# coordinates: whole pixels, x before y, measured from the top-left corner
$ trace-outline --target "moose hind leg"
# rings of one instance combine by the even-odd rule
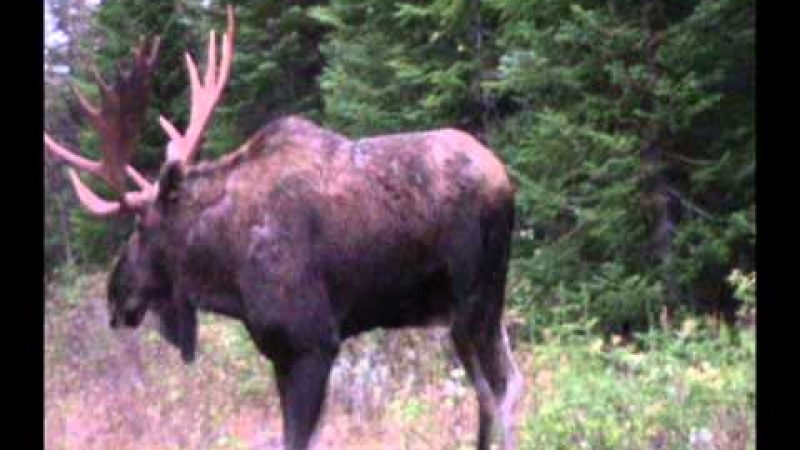
[[[491,388],[502,428],[503,446],[505,450],[516,449],[514,423],[516,406],[522,394],[523,386],[522,377],[512,355],[508,337],[502,319],[505,302],[505,292],[514,215],[513,200],[509,199],[506,203],[482,216],[482,227],[483,249],[479,272],[479,281],[475,289],[482,301],[471,313],[470,321],[476,331],[474,338],[482,372]]]
[[[516,448],[515,431],[515,411],[523,392],[523,378],[513,358],[505,327],[500,325],[497,333],[493,333],[493,337],[487,341],[478,342],[478,358],[482,372],[491,390],[501,425],[503,444],[504,450],[511,450]]]
[[[284,450],[304,450],[308,449],[321,414],[326,392],[328,379],[335,355],[320,353],[313,353],[300,356],[287,361],[275,361],[275,368],[283,418],[284,442]]]
[[[496,408],[493,392],[482,371],[475,346],[469,337],[469,331],[459,327],[455,327],[450,331],[455,350],[466,371],[471,382],[476,391],[479,405],[479,425],[477,443],[477,450],[489,450]]]

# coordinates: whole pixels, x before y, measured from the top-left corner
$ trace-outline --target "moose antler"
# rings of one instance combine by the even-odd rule
[[[119,73],[117,82],[112,86],[105,82],[96,70],[92,72],[100,90],[101,102],[100,107],[93,106],[74,85],[73,90],[85,115],[100,136],[103,155],[100,161],[89,160],[59,144],[45,132],[44,141],[48,150],[75,168],[94,174],[110,185],[119,195],[118,201],[108,201],[98,196],[83,183],[74,170],[70,169],[70,179],[81,203],[94,215],[107,216],[124,211],[139,212],[156,198],[158,186],[146,179],[128,164],[134,151],[139,129],[148,104],[150,77],[154,68],[160,40],[155,38],[150,53],[142,53],[142,45],[135,48],[132,67],[127,74]],[[189,164],[196,155],[214,109],[228,80],[233,57],[235,25],[233,6],[227,6],[228,29],[223,35],[221,62],[217,68],[216,34],[212,29],[210,36],[207,65],[202,84],[199,77],[197,67],[190,55],[186,53],[186,60],[191,86],[191,113],[188,128],[184,134],[180,133],[170,121],[160,115],[159,121],[171,140],[167,149],[167,161],[178,161],[184,166]],[[138,191],[126,192],[125,186],[126,174],[139,187]]]
[[[59,144],[45,132],[44,142],[48,150],[75,168],[94,174],[110,185],[119,195],[119,201],[104,200],[91,191],[80,179],[74,170],[70,168],[70,179],[81,203],[93,214],[103,216],[115,214],[125,209],[132,211],[141,210],[155,195],[155,187],[128,164],[133,154],[149,99],[150,78],[156,62],[160,41],[156,36],[149,52],[143,54],[144,40],[135,49],[131,69],[125,74],[120,70],[115,84],[111,85],[105,82],[96,69],[91,71],[100,91],[100,107],[93,105],[76,87],[72,87],[84,114],[100,137],[103,156],[100,161],[89,160]],[[126,192],[125,186],[126,174],[138,185],[140,191]]]
[[[197,67],[188,52],[185,56],[191,87],[191,110],[189,124],[184,134],[180,133],[172,123],[163,116],[159,118],[160,124],[171,140],[168,149],[167,160],[172,161],[178,161],[187,166],[193,159],[199,150],[202,137],[208,125],[212,113],[228,80],[234,51],[234,42],[235,24],[233,8],[230,4],[227,8],[228,27],[222,38],[222,55],[219,68],[216,61],[216,36],[214,30],[210,32],[206,69],[203,82],[200,81]]]

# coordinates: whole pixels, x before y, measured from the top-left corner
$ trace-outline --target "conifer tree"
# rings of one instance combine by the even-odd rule
[[[356,1],[334,0],[327,6],[314,9],[312,15],[331,28],[323,47],[326,65],[320,84],[325,103],[326,118],[333,125],[357,135],[449,125],[474,130],[480,129],[480,82],[483,31],[478,20],[481,13],[478,1],[385,2],[370,0]]]
[[[318,81],[323,65],[319,45],[326,28],[309,16],[308,11],[321,2],[315,1],[238,0],[230,2],[213,2],[206,16],[224,18],[224,9],[227,4],[235,5],[237,25],[236,53],[232,75],[223,100],[215,115],[214,126],[208,137],[209,154],[216,156],[231,150],[259,128],[277,117],[292,114],[300,114],[314,120],[320,120],[321,102]]]
[[[605,325],[623,328],[651,323],[660,306],[697,306],[714,299],[717,308],[731,304],[724,279],[735,266],[752,264],[754,230],[753,65],[753,3],[735,0],[705,0],[679,4],[664,2],[536,2],[525,6],[509,1],[492,2],[504,16],[498,46],[504,48],[498,81],[486,84],[495,95],[509,99],[515,107],[493,133],[493,142],[503,151],[520,185],[520,206],[533,234],[519,246],[519,268],[528,280],[520,286],[520,298],[552,299],[558,306],[582,305],[570,311],[589,311]],[[528,304],[544,314],[554,309]],[[712,288],[710,293],[699,291],[697,283]]]

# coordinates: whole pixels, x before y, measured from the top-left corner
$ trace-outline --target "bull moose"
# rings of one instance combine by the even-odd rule
[[[230,74],[234,43],[234,13],[228,6],[228,28],[222,39],[219,65],[215,33],[211,31],[205,72],[202,79],[192,58],[186,55],[191,91],[191,114],[186,132],[181,132],[162,116],[159,121],[168,136],[167,155],[156,182],[151,182],[129,164],[148,102],[150,82],[159,47],[159,38],[135,48],[131,65],[110,85],[95,71],[100,101],[96,105],[74,88],[79,105],[98,134],[103,155],[99,161],[88,160],[44,134],[45,148],[71,166],[99,177],[117,193],[114,200],[104,199],[92,192],[70,167],[69,177],[80,203],[94,216],[134,214],[137,225],[110,272],[107,295],[111,328],[139,326],[147,310],[158,316],[162,337],[178,348],[185,363],[193,362],[196,346],[198,309],[241,319],[260,352],[273,362],[283,417],[284,448],[291,450],[308,449],[322,409],[330,370],[343,340],[372,329],[432,325],[448,325],[454,347],[477,393],[479,404],[478,449],[488,449],[496,421],[505,450],[515,448],[511,416],[522,391],[522,378],[514,362],[502,318],[514,212],[514,190],[501,160],[468,134],[451,129],[351,139],[294,115],[267,123],[236,150],[214,161],[193,163],[212,114]]]

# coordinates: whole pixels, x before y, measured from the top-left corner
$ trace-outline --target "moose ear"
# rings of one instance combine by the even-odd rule
[[[162,172],[159,178],[158,187],[158,196],[156,202],[159,207],[163,209],[176,202],[179,194],[184,175],[182,165],[177,161],[167,163]]]

